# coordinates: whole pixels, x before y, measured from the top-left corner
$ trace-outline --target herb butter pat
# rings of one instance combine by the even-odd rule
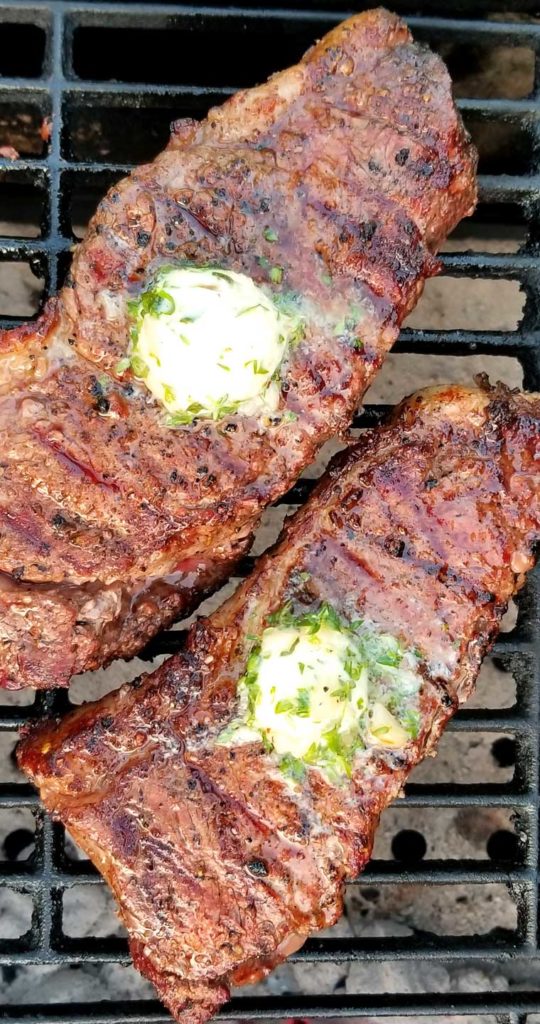
[[[280,390],[274,378],[283,358],[289,340],[299,327],[295,320],[279,310],[270,297],[245,274],[213,268],[167,267],[159,272],[152,285],[129,305],[133,323],[129,363],[135,376],[143,380],[150,391],[169,413],[173,425],[191,422],[196,416],[217,418],[239,411],[252,414],[274,411],[278,406]]]
[[[258,675],[260,695],[254,706],[253,725],[270,735],[276,753],[282,755],[288,753],[298,758],[304,758],[311,746],[321,740],[323,732],[342,724],[345,708],[339,692],[345,680],[343,668],[348,646],[348,636],[325,625],[314,635],[293,626],[286,628],[269,628],[263,632],[260,652],[261,658]],[[357,703],[367,700],[367,673],[361,673],[359,679],[351,688],[350,698]]]
[[[392,635],[379,633],[362,620],[347,624],[328,604],[323,604],[315,611],[294,616],[289,605],[274,615],[251,650],[244,674],[238,683],[239,715],[220,736],[221,743],[242,743],[261,738],[267,750],[277,756],[281,770],[298,782],[308,766],[319,768],[334,783],[351,774],[354,758],[365,756],[374,748],[401,749],[417,736],[420,727],[419,694],[422,680],[416,653],[405,651]]]

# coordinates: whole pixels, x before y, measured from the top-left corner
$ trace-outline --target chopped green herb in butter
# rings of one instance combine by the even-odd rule
[[[348,623],[328,604],[323,603],[315,611],[297,615],[289,602],[267,619],[268,624],[258,639],[254,638],[244,674],[238,684],[239,714],[221,735],[220,743],[237,743],[259,738],[277,758],[282,772],[295,781],[301,781],[308,765],[320,769],[330,781],[337,782],[351,775],[354,758],[374,748],[400,749],[417,737],[420,728],[419,695],[422,680],[418,670],[418,659],[412,651],[405,651],[393,636],[378,632],[361,620]]]
[[[303,334],[303,322],[299,315],[284,310],[247,275],[212,267],[168,266],[160,270],[151,284],[138,297],[127,304],[132,323],[129,355],[117,364],[116,371],[120,375],[129,367],[166,409],[170,426],[190,424],[196,416],[217,419],[239,412],[256,415],[277,410],[280,394],[280,367],[286,351]],[[273,284],[280,284],[283,274],[282,267],[272,267],[269,276]]]

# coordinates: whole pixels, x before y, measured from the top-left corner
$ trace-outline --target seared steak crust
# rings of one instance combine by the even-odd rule
[[[324,441],[345,426],[436,264],[432,251],[475,202],[475,156],[452,101],[450,79],[440,59],[414,43],[402,21],[381,10],[357,16],[331,32],[297,65],[258,88],[239,93],[201,122],[176,122],[169,145],[155,161],[134,171],[106,195],[75,258],[64,289],[35,325],[0,334],[0,428],[2,432],[0,490],[0,686],[65,686],[72,674],[132,651],[229,573],[263,507],[285,492]],[[285,361],[280,413],[267,423],[244,415],[172,430],[144,386],[117,374],[115,367],[126,351],[129,326],[126,304],[165,262],[209,262],[251,275],[257,283],[271,286],[270,268],[279,266],[277,292],[296,293],[306,320],[306,336]],[[356,308],[363,348],[355,348],[335,327]],[[168,600],[154,599],[164,578]]]
[[[185,1021],[205,1020],[227,997],[229,985],[257,980],[303,942],[308,933],[333,923],[341,912],[343,883],[366,865],[380,811],[400,792],[412,767],[432,749],[449,718],[471,692],[483,656],[496,636],[506,604],[522,583],[540,533],[540,398],[482,386],[478,388],[451,387],[420,393],[403,404],[385,428],[365,434],[359,444],[338,457],[306,506],[287,524],[281,540],[221,610],[191,628],[185,652],[167,661],[157,672],[57,721],[31,727],[19,748],[19,763],[40,789],[45,806],[68,827],[111,885],[129,935],[134,962],[152,981],[172,1013]],[[351,780],[332,786],[318,770],[310,768],[298,789],[291,789],[262,745],[252,742],[231,746],[216,744],[216,737],[237,713],[236,690],[254,637],[260,636],[270,615],[288,600],[306,612],[327,600],[347,619],[366,618],[423,655],[419,734],[399,751],[373,749],[366,760],[356,761]]]

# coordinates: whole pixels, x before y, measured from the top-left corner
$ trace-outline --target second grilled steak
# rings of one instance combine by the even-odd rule
[[[380,9],[351,19],[325,37],[299,64],[256,89],[239,93],[200,123],[179,121],[163,154],[116,185],[100,205],[62,291],[36,325],[0,334],[0,686],[65,686],[72,674],[133,653],[152,635],[224,578],[245,546],[263,507],[287,490],[326,439],[345,427],[422,289],[424,279],[437,270],[432,251],[475,204],[475,156],[453,103],[449,77],[440,59],[413,42],[404,23]],[[129,306],[166,263],[177,266],[209,264],[248,275],[274,301],[296,309],[303,335],[285,355],[280,371],[278,407],[270,417],[229,413],[172,428],[144,383],[123,367],[131,324]]]
[[[366,434],[360,444],[336,461],[305,508],[290,521],[277,548],[260,560],[253,574],[217,613],[190,629],[186,651],[135,684],[67,716],[63,721],[33,726],[19,748],[19,762],[40,789],[45,806],[65,824],[111,885],[128,932],[134,963],[153,981],[160,996],[179,1021],[204,1021],[226,1000],[230,986],[257,980],[301,945],[310,932],[332,924],[341,912],[343,883],[366,866],[380,812],[400,791],[412,767],[432,749],[449,718],[472,691],[480,663],[498,631],[503,612],[533,563],[533,546],[540,537],[540,398],[487,388],[450,387],[421,393],[403,404],[387,427]],[[313,670],[326,659],[326,690]]]

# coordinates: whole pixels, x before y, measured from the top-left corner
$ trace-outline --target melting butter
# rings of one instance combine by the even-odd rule
[[[301,779],[307,765],[319,768],[333,782],[351,774],[354,758],[375,748],[401,749],[417,736],[420,727],[419,696],[422,679],[418,671],[418,655],[402,649],[395,637],[378,632],[363,622],[348,624],[329,606],[323,604],[316,612],[294,616],[287,608],[264,630],[249,656],[245,673],[239,682],[240,714],[220,737],[220,742],[244,743],[261,737],[266,748],[277,756],[284,773]]]
[[[275,411],[279,404],[280,388],[276,378],[289,341],[298,331],[298,319],[283,313],[270,297],[247,275],[217,268],[177,267],[172,266],[160,271],[151,287],[129,306],[134,322],[129,358],[122,362],[121,370],[130,365],[135,376],[142,380],[170,415],[172,424],[190,423],[196,416],[217,419],[235,412],[250,414]]]

